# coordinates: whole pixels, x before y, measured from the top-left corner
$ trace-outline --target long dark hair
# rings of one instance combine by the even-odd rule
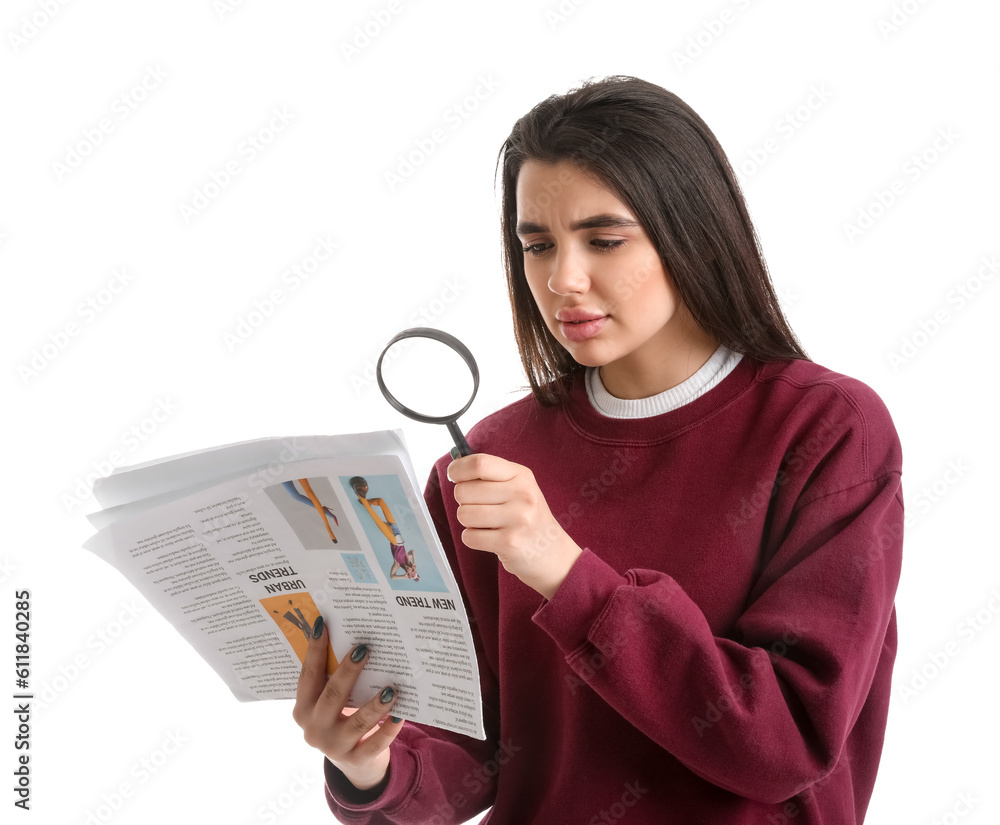
[[[541,404],[552,405],[563,399],[574,373],[583,370],[548,330],[528,287],[523,266],[523,248],[517,236],[516,184],[521,165],[527,160],[549,163],[570,160],[598,179],[632,211],[651,240],[685,305],[701,328],[729,348],[761,361],[808,359],[780,309],[737,179],[717,139],[701,118],[676,95],[650,82],[625,75],[589,81],[563,95],[551,95],[518,120],[501,148],[496,166],[502,165],[502,215],[503,255],[517,343],[532,391]]]

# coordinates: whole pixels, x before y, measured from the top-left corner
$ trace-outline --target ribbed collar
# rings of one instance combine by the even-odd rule
[[[571,387],[569,399],[562,406],[571,426],[584,436],[596,442],[612,444],[655,444],[669,439],[682,430],[719,411],[749,388],[755,380],[761,364],[752,358],[745,356],[738,359],[726,376],[700,394],[667,411],[639,418],[612,418],[598,411],[588,398],[587,381],[584,373],[578,373]],[[708,371],[718,373],[717,369],[710,367]]]
[[[723,380],[741,360],[743,355],[720,345],[708,360],[691,376],[676,386],[650,397],[635,399],[623,399],[613,396],[606,390],[597,368],[589,368],[586,372],[587,397],[599,413],[612,418],[646,418],[668,412],[681,406],[706,393]]]

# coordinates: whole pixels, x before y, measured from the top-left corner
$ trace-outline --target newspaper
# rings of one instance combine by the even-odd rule
[[[330,632],[329,671],[360,642],[372,651],[348,705],[357,708],[389,684],[397,690],[393,715],[484,739],[477,659],[462,598],[433,526],[399,430],[350,435],[260,439],[120,469],[95,485],[94,496],[103,509],[87,517],[98,531],[84,546],[120,571],[217,672],[240,701],[293,698],[304,654],[316,620],[321,614]]]

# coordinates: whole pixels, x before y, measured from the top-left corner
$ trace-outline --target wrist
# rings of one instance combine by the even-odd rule
[[[363,794],[368,798],[373,799],[380,795],[388,783],[388,764],[380,770],[360,770],[333,760],[329,760],[333,766],[342,773],[345,778],[359,794]]]
[[[383,786],[379,786],[371,790],[360,790],[355,787],[339,768],[328,762],[325,769],[326,780],[328,791],[339,803],[352,807],[365,807],[377,803],[387,787],[388,782]]]
[[[562,531],[561,540],[553,545],[546,553],[548,562],[537,579],[527,583],[547,600],[551,599],[582,554],[582,550],[566,533]]]

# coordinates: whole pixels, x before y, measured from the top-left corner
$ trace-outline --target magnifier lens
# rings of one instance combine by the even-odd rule
[[[399,403],[422,415],[437,417],[452,416],[467,404],[475,389],[473,376],[468,365],[460,354],[446,343],[426,337],[413,337],[397,341],[384,354],[381,367],[382,378],[386,388]]]

